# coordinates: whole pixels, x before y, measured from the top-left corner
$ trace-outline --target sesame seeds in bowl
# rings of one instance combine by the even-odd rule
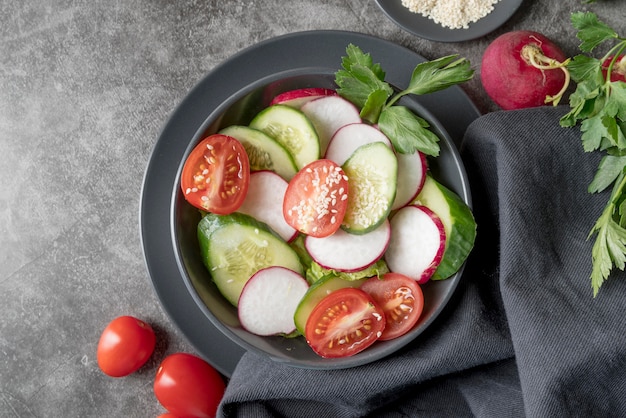
[[[376,0],[377,4],[389,19],[403,29],[419,37],[440,42],[459,42],[472,40],[484,36],[498,28],[511,18],[521,5],[524,0],[483,0],[475,2],[465,2],[457,0],[448,0],[439,2],[420,0]],[[460,8],[470,7],[469,13],[462,12]],[[471,3],[468,7],[463,3]],[[450,12],[446,12],[446,7]]]

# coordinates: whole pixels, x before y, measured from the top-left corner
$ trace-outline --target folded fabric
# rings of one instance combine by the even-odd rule
[[[324,371],[293,368],[247,352],[234,371],[219,411],[222,417],[517,417],[626,416],[626,276],[620,272],[613,275],[594,299],[590,284],[592,240],[586,239],[609,196],[605,193],[592,195],[586,191],[599,163],[600,154],[583,153],[578,128],[561,128],[557,122],[567,108],[542,107],[533,109],[493,112],[480,117],[469,126],[463,142],[462,155],[471,185],[474,213],[478,223],[478,238],[459,286],[445,310],[427,330],[402,351],[374,363],[346,370]]]

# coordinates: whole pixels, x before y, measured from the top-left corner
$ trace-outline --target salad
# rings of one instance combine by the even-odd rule
[[[203,139],[188,156],[181,174],[181,186],[185,200],[203,213],[197,231],[203,261],[222,296],[236,308],[242,326],[249,332],[263,336],[304,337],[315,353],[326,358],[350,356],[362,351],[379,340],[395,339],[411,330],[419,320],[424,304],[423,286],[430,280],[444,280],[458,271],[472,249],[477,229],[470,209],[458,196],[436,180],[428,168],[428,159],[439,156],[439,140],[426,121],[396,101],[406,94],[427,94],[467,80],[473,75],[466,60],[451,56],[417,65],[408,88],[397,93],[384,79],[386,73],[355,45],[349,45],[335,78],[337,90],[312,87],[282,92],[247,125],[231,125]]]

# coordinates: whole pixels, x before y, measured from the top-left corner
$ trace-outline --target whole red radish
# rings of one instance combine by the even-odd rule
[[[620,55],[615,61],[611,70],[611,81],[621,81],[626,82],[626,55]],[[606,79],[608,70],[610,65],[614,58],[613,56],[609,56],[602,64],[602,69],[603,75]]]
[[[556,105],[567,88],[569,81],[569,75],[564,66],[567,58],[561,49],[545,36],[539,33],[531,31],[512,31],[504,34],[495,39],[486,49],[483,55],[481,67],[481,78],[484,89],[494,102],[506,110],[541,106],[550,102]]]

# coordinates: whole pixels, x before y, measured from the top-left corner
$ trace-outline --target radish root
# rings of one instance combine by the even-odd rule
[[[542,71],[548,70],[559,69],[563,71],[565,75],[565,81],[560,91],[556,95],[552,96],[550,95],[546,96],[545,103],[551,103],[556,107],[567,90],[571,79],[570,73],[567,68],[566,68],[570,60],[569,58],[562,62],[553,59],[546,56],[538,45],[532,43],[523,46],[521,52],[521,56],[532,66]]]

